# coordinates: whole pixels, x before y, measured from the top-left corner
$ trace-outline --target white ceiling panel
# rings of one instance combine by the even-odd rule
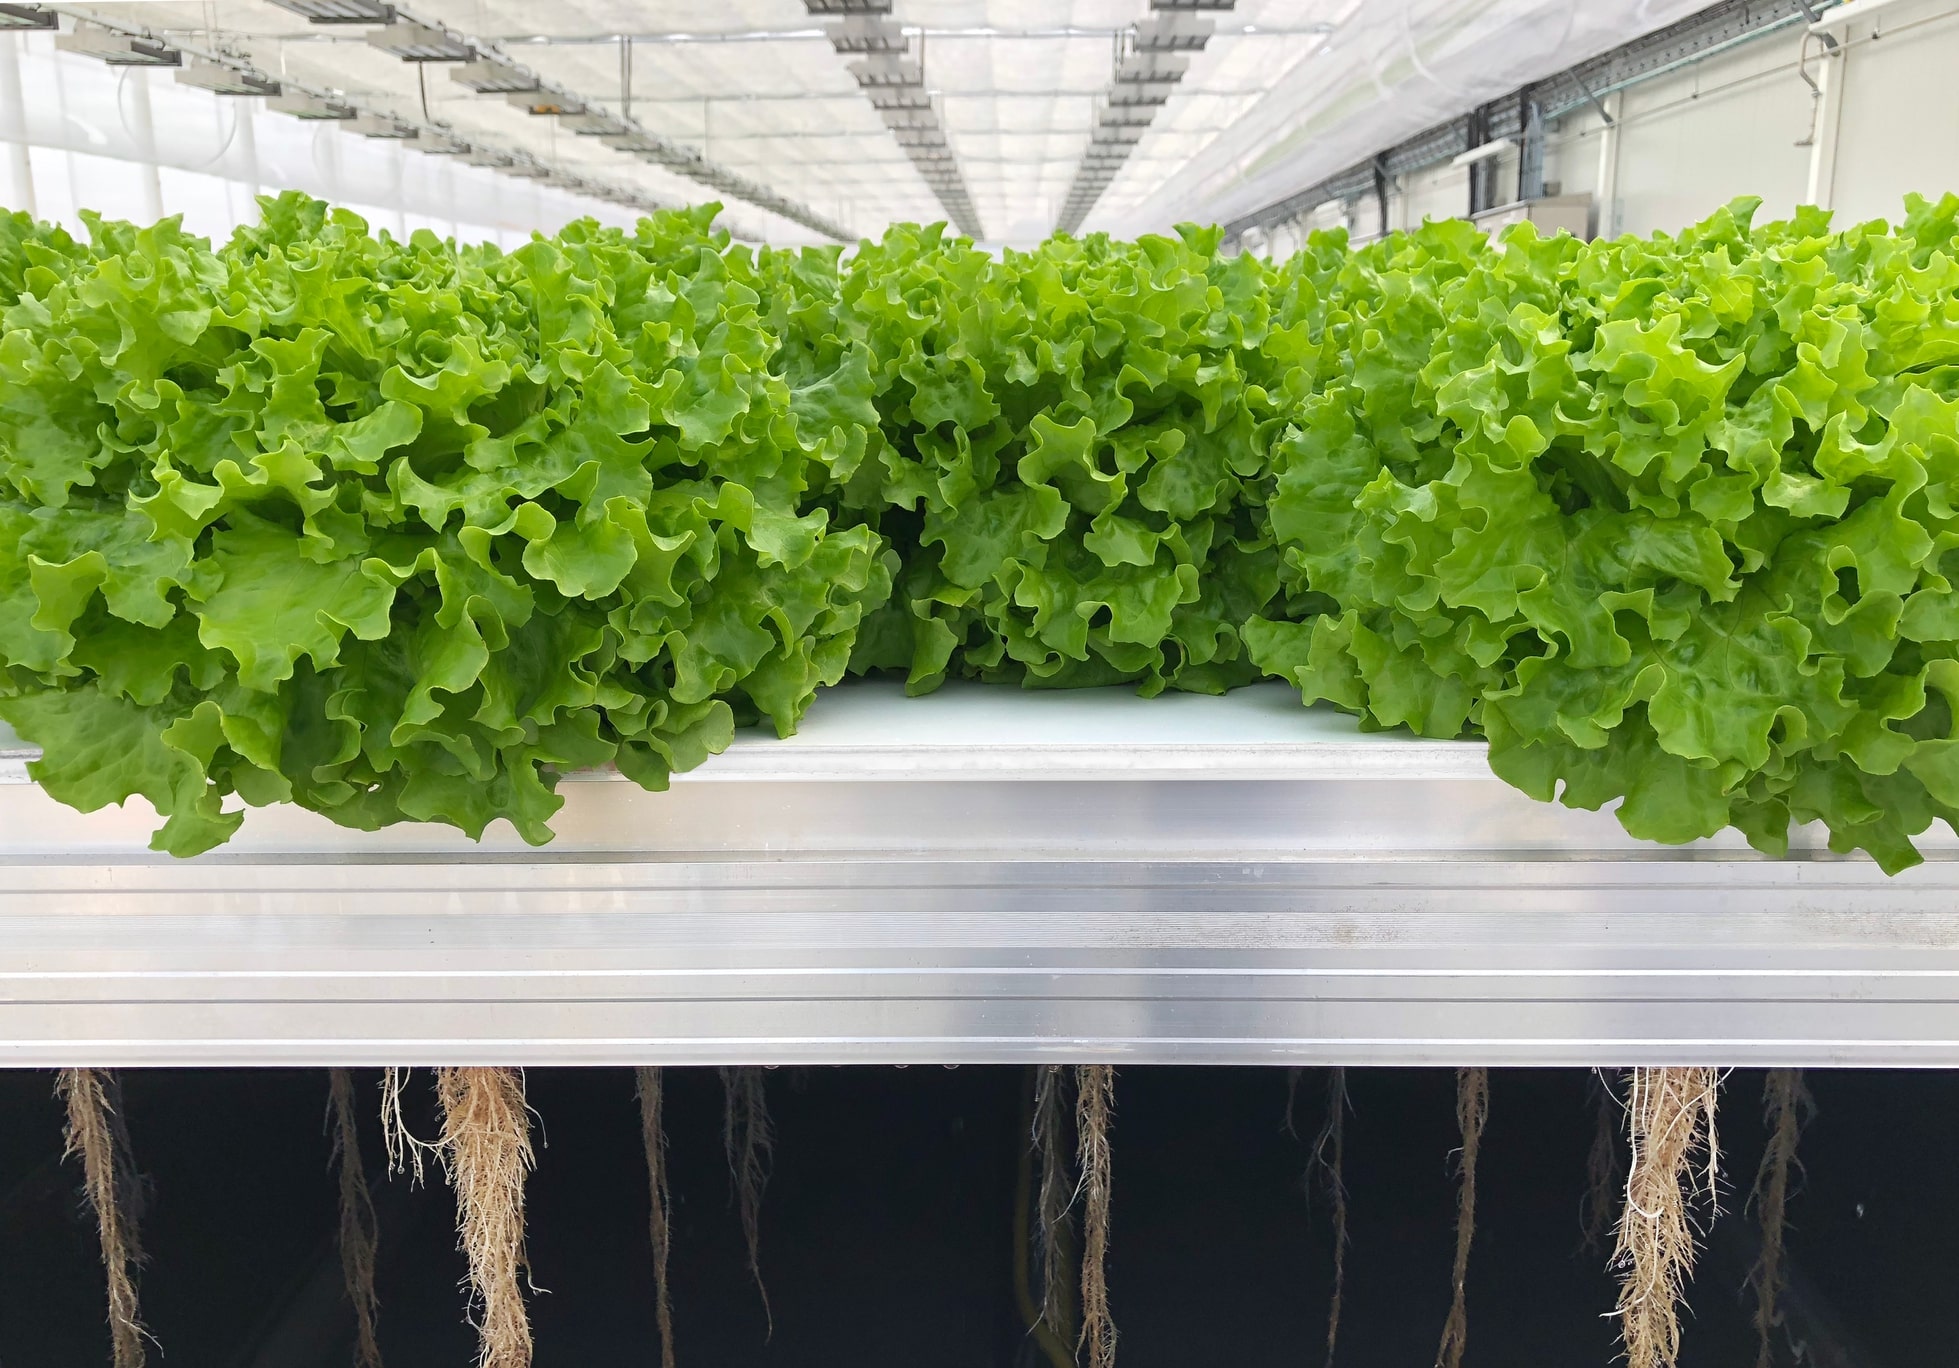
[[[400,116],[504,147],[668,203],[722,199],[737,230],[787,244],[823,240],[823,233],[766,208],[769,191],[856,235],[877,235],[892,221],[941,219],[945,212],[803,0],[395,0],[404,17],[445,27],[574,95],[755,183],[757,204],[457,84],[447,64],[407,64],[367,44],[364,27],[314,25],[266,0],[189,0],[185,3],[97,4],[99,12],[248,58],[266,73],[349,94]],[[1085,222],[1088,229],[1159,231],[1184,218],[1223,219],[1286,194],[1442,118],[1696,9],[1703,0],[1248,0],[1238,0],[1201,52]],[[1150,13],[1149,0],[894,0],[892,18],[904,27],[987,238],[1026,244],[1050,232],[1073,184],[1125,36]]]

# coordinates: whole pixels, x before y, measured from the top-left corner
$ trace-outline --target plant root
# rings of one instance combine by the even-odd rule
[[[1031,1142],[1021,1148],[1017,1162],[1013,1230],[1014,1245],[1013,1282],[1017,1309],[1033,1343],[1049,1368],[1077,1368],[1071,1338],[1061,1325],[1049,1319],[1045,1298],[1056,1295],[1056,1281],[1048,1271],[1062,1251],[1046,1230],[1039,1232],[1044,1283],[1042,1300],[1036,1299],[1034,1285],[1036,1162],[1046,1166],[1052,1157],[1042,1152],[1042,1135],[1038,1120],[1040,1105],[1050,1086],[1046,1075],[1058,1066],[1036,1065],[1027,1070],[1028,1085],[1022,1096],[1021,1127]]]
[[[1624,1181],[1624,1174],[1618,1141],[1621,1108],[1612,1083],[1602,1074],[1594,1073],[1592,1081],[1595,1127],[1587,1162],[1587,1191],[1580,1208],[1581,1237],[1579,1252],[1592,1255],[1605,1254],[1607,1237],[1613,1232]]]
[[[1487,1068],[1476,1067],[1457,1070],[1457,1116],[1462,1142],[1458,1167],[1459,1179],[1456,1250],[1452,1276],[1452,1302],[1436,1359],[1437,1368],[1460,1368],[1467,1340],[1466,1301],[1466,1277],[1475,1228],[1476,1182],[1481,1137],[1487,1121],[1489,1101]]]
[[[671,1238],[671,1201],[663,1117],[664,1099],[663,1069],[656,1067],[639,1067],[635,1075],[651,1200],[649,1231],[654,1260],[655,1308],[662,1368],[676,1368],[669,1273]]]
[[[1337,1342],[1344,1294],[1345,1266],[1348,1244],[1348,1192],[1344,1180],[1344,1142],[1345,1118],[1351,1109],[1344,1067],[1335,1066],[1327,1071],[1327,1117],[1314,1141],[1308,1174],[1317,1176],[1327,1195],[1332,1213],[1334,1263],[1332,1292],[1329,1305],[1325,1364],[1331,1368]],[[1289,1097],[1288,1128],[1291,1122]]]
[[[1680,1341],[1678,1307],[1697,1258],[1697,1230],[1691,1208],[1698,1201],[1715,1205],[1719,1163],[1716,1112],[1720,1075],[1716,1069],[1697,1067],[1632,1068],[1628,1075],[1627,1111],[1631,1156],[1613,1264],[1621,1279],[1617,1310],[1629,1368],[1676,1368]]]
[[[356,1315],[356,1368],[384,1368],[376,1333],[378,1302],[375,1286],[378,1222],[360,1151],[353,1082],[350,1070],[338,1067],[329,1069],[330,1110],[332,1144],[330,1161],[337,1171],[339,1208],[339,1251],[346,1294]]]
[[[136,1272],[144,1260],[138,1235],[141,1212],[141,1189],[123,1111],[119,1078],[111,1071],[77,1067],[57,1072],[56,1092],[67,1108],[63,1158],[81,1158],[86,1199],[97,1220],[101,1256],[106,1275],[113,1368],[143,1368],[147,1358],[146,1331],[140,1321]]]
[[[382,1134],[389,1175],[411,1174],[411,1186],[421,1186],[425,1180],[425,1160],[432,1157],[440,1160],[440,1144],[419,1140],[408,1127],[404,1115],[403,1101],[411,1070],[403,1067],[389,1067],[383,1070],[381,1117]]]
[[[1111,1223],[1112,1165],[1109,1135],[1114,1111],[1114,1069],[1107,1065],[1083,1065],[1076,1068],[1078,1152],[1084,1198],[1084,1248],[1082,1260],[1082,1317],[1079,1343],[1089,1347],[1089,1368],[1112,1368],[1118,1335],[1109,1311],[1106,1265]]]
[[[1076,1337],[1071,1283],[1073,1242],[1072,1210],[1078,1186],[1070,1155],[1068,1077],[1061,1065],[1038,1065],[1036,1071],[1032,1141],[1039,1161],[1038,1227],[1042,1282],[1041,1323],[1064,1341],[1073,1342]]]
[[[1792,1175],[1802,1172],[1797,1152],[1802,1130],[1815,1113],[1815,1104],[1801,1069],[1769,1069],[1764,1086],[1764,1115],[1770,1137],[1749,1198],[1756,1207],[1761,1225],[1761,1254],[1748,1279],[1758,1298],[1754,1322],[1759,1337],[1757,1368],[1773,1368],[1773,1331],[1782,1323],[1777,1304],[1785,1279],[1783,1264],[1787,1202],[1791,1192]]]
[[[725,1099],[723,1135],[725,1151],[735,1189],[745,1241],[747,1266],[760,1295],[770,1338],[773,1332],[772,1312],[759,1264],[760,1209],[771,1170],[774,1138],[765,1091],[765,1070],[753,1065],[720,1069]]]
[[[534,1347],[519,1280],[526,1265],[524,1202],[526,1178],[534,1163],[522,1072],[512,1068],[454,1067],[437,1069],[437,1093],[444,1119],[439,1151],[457,1200],[459,1243],[468,1260],[472,1316],[479,1333],[480,1368],[528,1368]]]

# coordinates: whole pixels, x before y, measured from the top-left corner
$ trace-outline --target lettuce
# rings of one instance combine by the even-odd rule
[[[854,249],[751,250],[712,228],[715,206],[654,216],[629,233],[581,222],[512,252],[372,234],[356,216],[289,194],[217,250],[169,220],[146,229],[89,218],[87,242],[20,216],[0,216],[0,715],[45,750],[35,774],[53,796],[86,810],[141,794],[165,817],[157,848],[190,855],[224,841],[246,803],[295,802],[355,828],[431,819],[477,834],[499,817],[541,843],[566,769],[609,763],[650,788],[726,746],[737,724],[792,730],[817,690],[851,672],[898,671],[919,692],[953,676],[1045,687],[1114,683],[1215,693],[1271,675],[1374,726],[1488,739],[1494,771],[1535,797],[1616,812],[1634,835],[1678,843],[1732,826],[1772,854],[1807,820],[1895,871],[1917,860],[1911,837],[1959,810],[1959,607],[1947,555],[1959,546],[1959,197],[1909,201],[1903,222],[1833,229],[1816,210],[1763,226],[1743,199],[1684,233],[1587,244],[1517,226],[1495,243],[1453,221],[1354,248],[1333,233],[1281,263],[1224,253],[1216,229],[1116,242],[1094,235],[991,256],[934,228],[900,226]]]

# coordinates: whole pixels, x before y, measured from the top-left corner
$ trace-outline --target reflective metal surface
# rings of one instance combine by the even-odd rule
[[[745,742],[713,778],[650,795],[620,781],[567,783],[558,844],[532,852],[506,832],[477,846],[438,828],[347,833],[295,809],[254,813],[226,851],[184,863],[147,853],[148,812],[69,813],[28,783],[0,785],[0,1064],[955,1062],[1106,1059],[1160,1062],[1959,1064],[1959,844],[1941,827],[1926,866],[1889,881],[1866,861],[1830,858],[1807,832],[1793,860],[1762,861],[1732,839],[1667,850],[1630,842],[1609,816],[1538,805],[1486,776],[1478,749],[1353,734],[1344,720],[1268,706],[1269,696],[1176,700],[1167,713],[1131,713],[1114,697],[1006,698],[983,690],[908,703],[876,689],[846,692],[793,743]]]

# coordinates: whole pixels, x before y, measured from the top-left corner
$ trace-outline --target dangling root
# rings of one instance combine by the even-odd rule
[[[140,1188],[122,1107],[119,1081],[112,1071],[81,1068],[58,1071],[55,1091],[67,1106],[64,1158],[81,1157],[86,1198],[97,1219],[102,1261],[105,1266],[114,1368],[141,1368],[146,1361],[145,1329],[140,1322],[135,1271],[143,1261],[137,1230],[140,1217]]]
[[[746,1245],[747,1266],[758,1288],[771,1338],[773,1326],[772,1313],[759,1265],[759,1220],[763,1196],[771,1171],[773,1135],[764,1086],[765,1071],[757,1066],[721,1068],[725,1099],[724,1122],[724,1147],[735,1186]]]
[[[1050,1093],[1058,1091],[1045,1076],[1057,1066],[1036,1065],[1027,1070],[1029,1085],[1022,1098],[1021,1128],[1031,1141],[1021,1149],[1017,1160],[1013,1232],[1014,1240],[1013,1281],[1017,1310],[1032,1342],[1050,1368],[1077,1368],[1072,1337],[1057,1320],[1050,1319],[1047,1303],[1052,1298],[1065,1308],[1066,1301],[1057,1297],[1056,1261],[1066,1257],[1057,1231],[1040,1230],[1042,1297],[1037,1299],[1034,1286],[1036,1163],[1043,1165],[1042,1185],[1046,1184],[1048,1166],[1060,1157],[1045,1153],[1040,1118],[1040,1106]],[[1066,1218],[1065,1204],[1060,1217]]]
[[[412,1186],[420,1186],[425,1180],[424,1159],[431,1156],[439,1157],[440,1145],[420,1140],[407,1127],[403,1109],[403,1098],[411,1070],[403,1067],[389,1067],[383,1070],[381,1117],[382,1134],[389,1176],[412,1173]]]
[[[675,1358],[669,1274],[671,1196],[668,1176],[663,1115],[664,1096],[663,1069],[656,1067],[641,1067],[636,1070],[637,1092],[651,1197],[649,1228],[654,1259],[655,1305],[662,1368],[674,1368]]]
[[[349,1069],[332,1067],[329,1072],[332,1137],[331,1161],[337,1171],[339,1198],[339,1247],[345,1289],[357,1320],[356,1368],[383,1368],[376,1333],[378,1306],[375,1281],[378,1222],[366,1178],[359,1143],[353,1084]]]
[[[1620,1106],[1612,1085],[1600,1074],[1593,1075],[1595,1129],[1587,1161],[1587,1192],[1581,1204],[1581,1253],[1603,1254],[1607,1237],[1613,1229],[1619,1195],[1623,1186],[1623,1174],[1618,1143]]]
[[[1327,1093],[1327,1118],[1314,1142],[1311,1167],[1319,1176],[1328,1195],[1332,1213],[1334,1261],[1333,1285],[1329,1309],[1326,1348],[1326,1365],[1331,1368],[1337,1341],[1344,1293],[1345,1262],[1348,1245],[1348,1194],[1344,1179],[1344,1124],[1350,1106],[1344,1068],[1336,1066],[1328,1070]]]
[[[1758,1299],[1754,1320],[1759,1342],[1757,1368],[1772,1368],[1772,1332],[1781,1323],[1777,1303],[1784,1282],[1783,1263],[1786,1205],[1790,1192],[1792,1171],[1800,1172],[1797,1150],[1802,1129],[1816,1109],[1801,1069],[1775,1069],[1768,1071],[1764,1089],[1764,1111],[1770,1137],[1749,1199],[1758,1206],[1763,1250],[1749,1277]]]
[[[1082,1065],[1076,1069],[1078,1153],[1085,1200],[1081,1339],[1089,1348],[1089,1368],[1112,1368],[1118,1334],[1109,1313],[1106,1267],[1111,1222],[1112,1168],[1109,1134],[1114,1110],[1114,1071],[1109,1065]]]
[[[465,1067],[437,1069],[437,1092],[444,1119],[440,1153],[457,1199],[459,1242],[467,1257],[481,1368],[528,1368],[532,1357],[532,1338],[519,1282],[519,1270],[525,1266],[524,1192],[527,1175],[534,1164],[521,1071],[507,1068]]]
[[[1466,1345],[1466,1275],[1475,1226],[1476,1178],[1481,1135],[1487,1120],[1489,1103],[1487,1070],[1479,1067],[1459,1069],[1457,1079],[1457,1116],[1462,1142],[1459,1165],[1459,1195],[1456,1251],[1452,1278],[1453,1299],[1436,1360],[1437,1368],[1460,1368]]]
[[[1070,1284],[1071,1212],[1077,1185],[1069,1155],[1068,1114],[1064,1071],[1060,1065],[1037,1065],[1032,1137],[1040,1168],[1038,1216],[1043,1292],[1040,1317],[1042,1324],[1066,1342],[1074,1339]]]
[[[1632,1153],[1613,1263],[1621,1279],[1618,1311],[1629,1368],[1674,1368],[1678,1358],[1680,1334],[1677,1309],[1696,1259],[1696,1230],[1689,1208],[1695,1199],[1715,1202],[1719,1152],[1715,1126],[1719,1073],[1712,1068],[1635,1068],[1629,1072],[1627,1113]]]

